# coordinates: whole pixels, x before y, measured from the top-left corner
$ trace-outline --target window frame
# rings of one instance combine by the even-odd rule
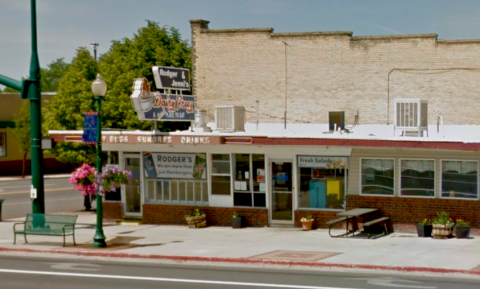
[[[0,155],[0,157],[6,157],[7,155],[7,132],[3,131],[1,133],[0,131],[0,136],[4,136],[2,137],[3,139],[3,146],[2,144],[3,150],[3,155]]]
[[[410,198],[420,198],[431,199],[438,198],[437,189],[437,180],[435,179],[437,176],[437,168],[436,159],[411,158],[399,158],[399,164],[398,162],[399,170],[399,180],[398,195],[399,197]],[[434,168],[433,174],[434,178],[433,185],[434,183],[433,192],[434,192],[433,196],[424,196],[406,195],[402,195],[402,161],[433,161],[433,170]]]
[[[232,159],[233,154],[231,153],[210,153],[210,160],[211,168],[209,178],[209,194],[210,196],[221,197],[233,197],[232,191],[233,192],[232,186],[233,188],[232,176],[233,168],[234,170]],[[228,177],[230,182],[229,189],[229,194],[217,194],[213,193],[213,176]],[[214,173],[213,170],[214,166],[214,162],[220,161],[218,160],[214,160],[213,157],[215,155],[228,155],[229,157],[228,164],[229,162],[228,168],[229,166],[229,173]],[[221,160],[221,162],[226,162],[225,160]]]
[[[396,171],[396,159],[394,158],[369,157],[360,157],[359,160],[359,195],[363,196],[386,197],[396,197],[397,195],[397,190]],[[377,194],[365,194],[363,193],[362,174],[363,167],[362,166],[362,160],[393,160],[393,182],[394,180],[393,187],[393,194],[389,195]]]
[[[440,179],[439,188],[440,186],[439,193],[439,197],[442,199],[461,200],[465,200],[478,201],[480,198],[480,186],[479,181],[480,183],[480,178],[479,161],[477,160],[454,159],[440,159]],[[451,197],[443,197],[443,167],[443,163],[444,161],[465,162],[475,162],[477,166],[477,194],[476,198],[471,198]]]
[[[254,180],[253,176],[254,164],[253,155],[262,155],[263,157],[264,171],[266,172],[267,163],[267,159],[265,154],[253,153],[232,153],[231,156],[232,163],[231,161],[232,169],[231,173],[232,179],[232,207],[237,208],[268,208],[267,193],[267,189],[265,186],[265,191],[254,191]],[[249,178],[248,182],[249,190],[235,190],[235,185],[237,173],[236,159],[236,155],[249,155]],[[240,194],[250,194],[251,202],[252,206],[235,206],[235,193]],[[263,194],[265,197],[265,207],[255,206],[255,194]]]

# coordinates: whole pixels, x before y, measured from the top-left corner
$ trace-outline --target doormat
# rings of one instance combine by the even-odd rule
[[[258,255],[252,256],[249,258],[258,259],[270,260],[299,261],[313,261],[311,262],[317,261],[338,255],[343,253],[333,252],[324,252],[302,251],[296,251],[278,250]]]

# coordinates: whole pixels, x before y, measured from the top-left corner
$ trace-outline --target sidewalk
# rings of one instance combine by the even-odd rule
[[[104,222],[104,233],[107,238],[108,248],[92,248],[92,238],[95,232],[96,216],[94,212],[77,212],[78,216],[76,235],[77,246],[73,246],[72,237],[66,236],[67,247],[62,247],[62,237],[52,236],[27,236],[28,244],[24,243],[23,236],[17,234],[17,245],[13,245],[13,223],[24,219],[13,219],[0,221],[0,254],[27,255],[74,258],[107,258],[126,261],[198,264],[220,266],[239,266],[343,271],[350,270],[358,271],[373,270],[377,271],[427,275],[428,274],[446,274],[480,278],[480,238],[439,240],[428,238],[418,238],[415,234],[395,233],[376,239],[331,238],[326,230],[303,231],[298,228],[251,228],[233,229],[229,227],[210,227],[198,229],[191,229],[186,226],[148,225],[118,225],[114,223]]]

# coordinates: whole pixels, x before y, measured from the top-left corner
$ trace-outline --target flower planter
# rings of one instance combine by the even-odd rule
[[[311,219],[313,220],[301,221],[302,225],[302,229],[305,231],[308,231],[312,229],[313,221],[315,220]]]
[[[455,232],[456,238],[460,239],[461,238],[469,238],[470,231],[470,227],[455,227]]]
[[[432,225],[423,225],[417,224],[417,233],[418,237],[432,237]]]
[[[204,213],[203,215],[197,216],[187,216],[185,217],[188,224],[190,228],[197,228],[206,227],[206,216]]]
[[[435,238],[442,239],[450,237],[452,234],[453,225],[447,225],[437,224],[433,224],[432,237]]]
[[[241,216],[237,217],[232,217],[232,228],[236,229],[241,228],[242,228],[243,222],[243,217]]]

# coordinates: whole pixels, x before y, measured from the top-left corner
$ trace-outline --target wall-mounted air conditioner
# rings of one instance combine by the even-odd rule
[[[403,130],[401,131],[406,132],[417,132],[414,135],[420,136],[423,132],[428,130],[428,101],[420,99],[412,98],[398,98],[394,100],[395,129]],[[411,133],[406,135],[412,135]]]
[[[220,132],[234,132],[245,131],[245,109],[243,106],[225,105],[220,106],[215,106],[215,116],[216,130]]]

